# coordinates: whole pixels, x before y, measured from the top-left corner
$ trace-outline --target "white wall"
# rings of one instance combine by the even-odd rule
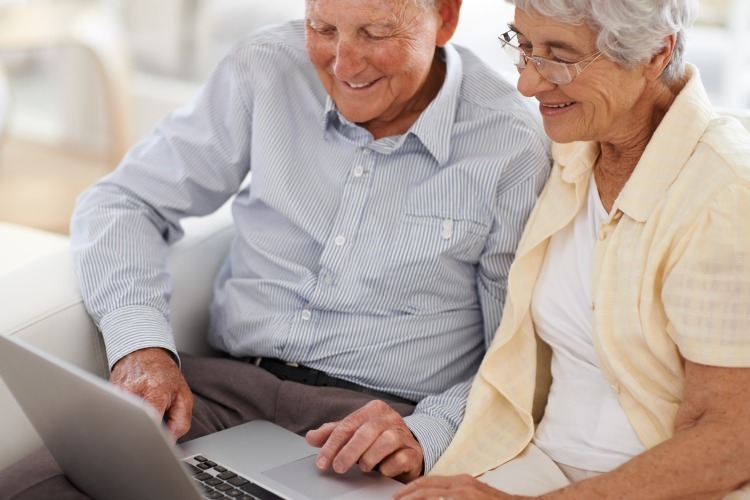
[[[133,140],[145,134],[158,119],[190,98],[210,70],[232,43],[261,26],[304,16],[304,0],[87,0],[104,4],[120,14],[120,19],[131,34],[131,48],[136,70],[132,78]],[[43,70],[31,75],[11,75],[12,94],[16,96],[10,123],[17,135],[28,136],[57,137],[81,145],[88,137],[96,149],[101,149],[103,123],[100,94],[92,85],[91,65],[79,57],[68,55],[62,58],[46,53],[47,61],[42,60]],[[704,3],[720,1],[738,6],[738,14],[733,16],[730,25],[745,28],[730,30],[725,27],[695,28],[689,37],[688,59],[698,64],[714,104],[750,108],[750,0],[700,0]],[[518,71],[504,58],[497,37],[512,19],[513,7],[504,0],[464,0],[459,25],[454,42],[471,48],[490,65],[515,83]]]
[[[186,100],[230,46],[243,36],[263,26],[304,17],[304,0],[283,0],[272,2],[265,0],[184,0],[185,4],[179,9],[174,0],[170,0],[172,16],[150,16],[145,5],[150,5],[153,0],[128,0],[122,4],[129,25],[153,34],[138,33],[134,40],[136,63],[142,57],[142,71],[136,74],[134,82],[135,106],[133,135],[138,138],[151,128],[152,123],[168,111]],[[464,0],[458,29],[453,41],[473,49],[493,67],[513,81],[518,77],[517,71],[503,56],[497,36],[506,30],[507,23],[512,20],[512,6],[503,0]],[[193,36],[189,44],[185,39],[185,34],[174,26],[163,26],[165,19],[185,19],[185,12],[194,12]],[[156,36],[166,40],[155,50],[149,50],[150,46],[157,43]],[[189,50],[188,55],[180,51]]]
[[[273,2],[266,0],[212,0],[200,2],[197,10],[196,39],[195,43],[198,68],[196,74],[203,75],[233,43],[245,33],[252,31],[262,26],[304,16],[304,0],[285,0]],[[503,0],[464,0],[459,25],[454,41],[470,47],[494,66],[515,72],[510,64],[503,60],[496,37],[504,31],[507,23],[512,20],[512,6]]]

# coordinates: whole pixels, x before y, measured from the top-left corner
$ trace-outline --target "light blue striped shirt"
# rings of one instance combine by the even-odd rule
[[[176,352],[167,314],[171,283],[165,265],[168,244],[182,237],[180,218],[211,213],[236,193],[232,210],[238,234],[216,282],[209,339],[211,345],[236,357],[265,356],[299,363],[343,379],[420,402],[407,423],[423,447],[427,472],[451,440],[462,417],[470,383],[500,320],[508,272],[522,228],[549,171],[548,145],[538,122],[512,87],[467,50],[449,45],[442,51],[448,68],[443,88],[407,134],[376,140],[364,129],[343,119],[322,87],[304,51],[304,23],[293,22],[262,31],[240,42],[220,63],[191,105],[170,115],[130,151],[116,171],[85,192],[79,199],[71,229],[74,256],[86,305],[103,333],[110,364],[140,347],[159,346]],[[252,182],[239,188],[251,170]]]

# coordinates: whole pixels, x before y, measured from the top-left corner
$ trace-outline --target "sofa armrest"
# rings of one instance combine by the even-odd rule
[[[91,372],[104,376],[107,368],[103,345],[93,322],[85,310],[77,286],[67,246],[37,260],[4,274],[0,283],[0,302],[2,309],[0,316],[0,334],[18,337]],[[0,433],[0,469],[4,468],[41,445],[40,439],[4,383],[0,379],[0,426],[6,430]]]
[[[0,333],[20,338],[86,370],[105,378],[108,374],[108,365],[101,336],[83,304],[67,245],[61,249],[2,275],[0,282]],[[174,278],[174,291],[170,306],[176,341],[179,350],[193,354],[208,354],[212,352],[205,340],[209,306],[212,295],[214,277],[224,258],[234,234],[229,207],[225,207],[208,217],[185,220],[186,236],[171,248],[169,266]],[[41,441],[4,383],[0,380],[0,460],[1,470],[40,446]]]

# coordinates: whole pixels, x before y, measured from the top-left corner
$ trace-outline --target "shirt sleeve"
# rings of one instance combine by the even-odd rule
[[[71,250],[85,305],[102,332],[110,366],[127,354],[145,347],[164,347],[177,356],[169,320],[169,299],[171,292],[171,279],[166,268],[168,246],[183,237],[180,218],[210,214],[237,192],[250,168],[249,160],[251,119],[249,85],[241,79],[236,52],[229,55],[219,64],[191,104],[167,116],[127,154],[118,168],[86,191],[80,196],[71,221]]]
[[[666,277],[663,291],[664,305],[669,321],[668,332],[675,341],[684,357],[697,363],[726,367],[750,367],[750,336],[747,331],[750,320],[750,221],[747,216],[750,211],[750,187],[746,184],[732,184],[719,193],[678,244],[675,253],[677,257]]]
[[[545,141],[534,139],[517,150],[517,154],[507,157],[508,164],[514,165],[514,171],[507,176],[498,190],[495,209],[495,222],[479,264],[477,284],[484,321],[485,351],[491,343],[501,318],[506,295],[508,273],[526,221],[550,173],[550,161]],[[463,418],[467,399],[473,380],[473,379],[455,385],[439,395],[429,396],[421,400],[412,415],[404,419],[422,447],[424,458],[424,473],[428,473],[451,442]]]

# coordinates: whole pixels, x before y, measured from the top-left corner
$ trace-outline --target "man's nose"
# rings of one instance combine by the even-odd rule
[[[336,77],[342,80],[346,80],[356,75],[362,70],[365,65],[366,56],[360,43],[356,40],[339,38],[336,48],[336,59],[334,69]]]

